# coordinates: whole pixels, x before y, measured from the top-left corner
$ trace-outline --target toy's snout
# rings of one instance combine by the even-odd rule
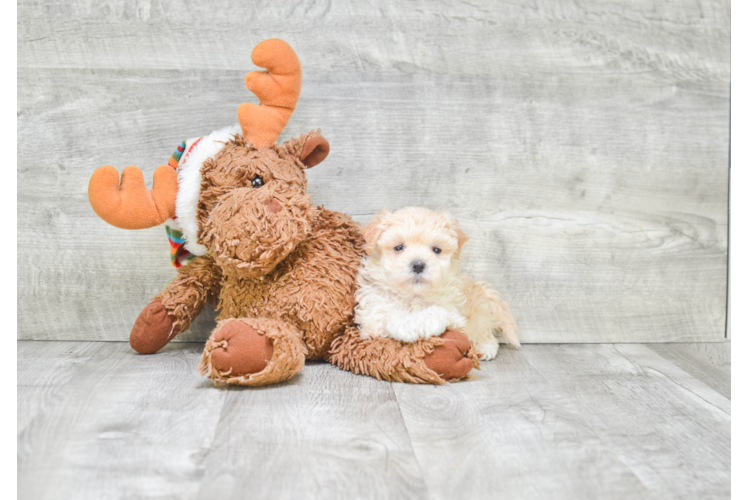
[[[267,208],[270,212],[275,214],[279,213],[282,209],[282,207],[278,201],[274,198],[270,197],[266,199],[264,203]]]
[[[272,271],[278,263],[288,256],[298,243],[307,237],[311,229],[310,214],[312,208],[308,195],[265,192],[250,188],[238,188],[223,196],[216,206],[212,209],[204,226],[209,229],[203,234],[203,243],[210,248],[216,260],[230,274],[243,278],[256,278]]]

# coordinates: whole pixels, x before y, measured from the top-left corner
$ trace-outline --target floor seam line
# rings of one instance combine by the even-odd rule
[[[424,473],[423,468],[416,454],[413,444],[412,438],[402,411],[397,393],[394,388],[394,383],[389,381],[390,388],[397,406],[398,411],[401,417],[403,424],[414,459],[417,466],[423,486],[426,491],[427,498],[432,498]]]
[[[616,344],[613,344],[615,350],[628,361],[633,365],[640,367],[646,368],[660,374],[674,384],[684,390],[692,394],[705,403],[721,412],[731,419],[731,413],[727,412],[715,404],[705,399],[700,395],[696,393],[692,390],[686,387],[685,387],[669,376],[656,368],[644,367],[640,363],[635,363],[627,356],[618,349]],[[712,388],[706,386],[708,389],[713,391],[721,397],[724,397]],[[691,377],[698,382],[703,383],[694,377]],[[662,357],[662,359],[669,363],[671,362]],[[659,356],[656,352],[650,350],[650,351]],[[679,369],[676,365],[672,365]],[[686,373],[690,376],[691,375],[684,371]]]

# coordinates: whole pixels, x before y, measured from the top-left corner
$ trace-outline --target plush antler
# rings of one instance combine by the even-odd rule
[[[90,203],[96,213],[105,221],[117,227],[127,229],[142,229],[159,225],[175,215],[175,204],[178,185],[176,170],[166,165],[161,165],[155,170],[153,178],[153,191],[146,189],[142,171],[136,167],[127,167],[123,170],[121,182],[118,171],[112,166],[99,167],[90,178],[88,193]]]
[[[244,134],[244,138],[258,148],[269,148],[280,135],[293,112],[300,94],[302,79],[300,62],[294,50],[284,41],[277,39],[268,39],[258,44],[252,52],[251,58],[256,65],[267,69],[267,71],[257,71],[248,73],[245,78],[245,85],[260,99],[260,105],[244,103],[238,108],[238,119]]]

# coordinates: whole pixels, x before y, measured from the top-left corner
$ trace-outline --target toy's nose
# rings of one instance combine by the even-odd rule
[[[419,261],[415,261],[411,263],[411,267],[413,271],[417,274],[421,274],[424,270],[426,266],[425,262]]]

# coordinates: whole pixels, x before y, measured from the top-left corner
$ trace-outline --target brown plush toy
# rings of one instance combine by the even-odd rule
[[[294,110],[301,88],[301,65],[293,49],[282,40],[272,39],[259,43],[252,52],[252,62],[268,70],[249,73],[244,82],[259,98],[261,105],[241,104],[238,112],[239,124],[181,144],[169,164],[155,170],[152,192],[145,187],[142,172],[134,166],[123,169],[121,181],[114,166],[100,167],[89,182],[89,199],[98,216],[113,225],[128,229],[148,228],[166,222],[178,276],[146,306],[137,319],[130,335],[131,347],[141,353],[154,353],[187,328],[209,301],[218,304],[218,323],[206,344],[199,370],[217,382],[255,386],[284,381],[302,370],[306,359],[330,359],[342,368],[388,380],[435,383],[464,378],[473,366],[469,340],[462,333],[451,331],[442,336],[407,345],[390,339],[361,340],[352,324],[357,269],[365,248],[359,225],[345,215],[310,204],[305,170],[325,160],[330,144],[317,130],[279,145],[275,143]]]

